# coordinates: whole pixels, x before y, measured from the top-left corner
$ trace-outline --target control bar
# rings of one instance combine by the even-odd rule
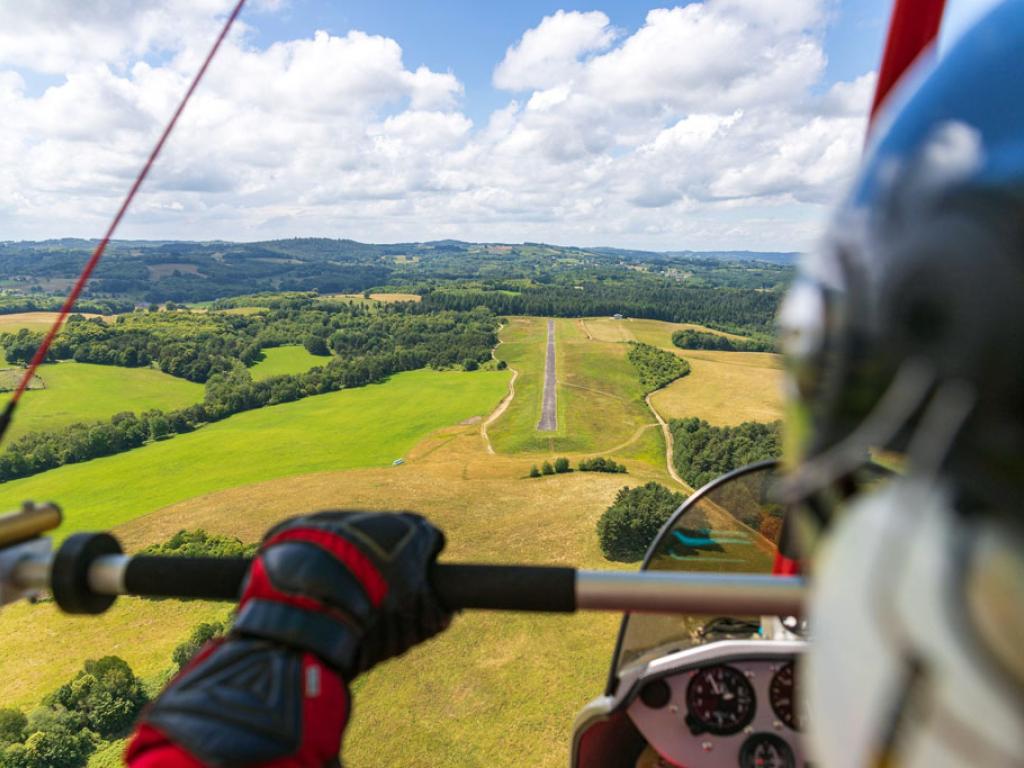
[[[569,613],[584,609],[622,612],[801,616],[806,586],[801,578],[752,574],[592,571],[567,567],[472,564],[436,564],[430,578],[442,603],[451,610],[474,609]],[[130,556],[123,554],[118,541],[108,534],[73,534],[55,554],[30,554],[12,566],[9,576],[15,587],[26,591],[50,589],[61,608],[70,613],[102,613],[120,595],[185,599],[236,601],[251,560],[245,558]]]

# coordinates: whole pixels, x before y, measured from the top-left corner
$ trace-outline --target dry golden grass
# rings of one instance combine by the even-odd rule
[[[603,317],[582,319],[581,323],[594,339],[600,341],[638,341],[669,349],[674,348],[671,339],[673,333],[680,330],[694,330],[723,336],[733,339],[741,339],[745,337],[689,323],[673,323],[664,321],[626,318],[619,320]]]
[[[58,316],[58,312],[38,311],[40,312],[28,312],[5,314],[0,314],[0,332],[15,332],[23,328],[38,331],[48,329]],[[79,313],[88,318],[102,317],[107,322],[114,322],[114,316],[103,316],[92,313]]]
[[[420,302],[422,297],[418,294],[402,293],[371,293],[370,298],[377,301],[385,303],[394,302]]]
[[[568,617],[477,612],[460,616],[448,632],[400,660],[382,666],[356,682],[355,710],[344,753],[347,765],[464,766],[471,765],[560,766],[566,763],[572,720],[579,708],[602,689],[619,617],[594,613]],[[558,564],[607,568],[595,536],[596,521],[621,486],[664,477],[645,462],[627,460],[630,476],[577,472],[534,479],[523,478],[529,466],[522,458],[486,455],[477,427],[470,425],[442,429],[411,450],[403,467],[319,473],[226,490],[168,507],[120,526],[116,532],[129,550],[164,539],[179,529],[197,527],[254,541],[274,522],[291,515],[324,508],[412,509],[426,514],[446,532],[449,544],[443,558],[450,561]],[[51,606],[19,606],[2,615],[0,700],[24,707],[73,674],[85,659],[113,652],[125,657],[140,674],[152,678],[168,667],[171,650],[197,622],[223,616],[224,606],[126,600],[102,618],[73,619],[56,615]]]
[[[781,357],[771,353],[758,353],[674,350],[691,363],[691,373],[652,395],[651,401],[665,419],[695,416],[719,426],[734,425],[746,421],[770,422],[782,418],[783,410]]]

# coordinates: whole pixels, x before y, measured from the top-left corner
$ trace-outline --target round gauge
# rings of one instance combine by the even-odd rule
[[[777,671],[770,683],[769,696],[771,707],[777,718],[792,730],[802,730],[804,723],[804,714],[796,693],[795,665],[790,661]]]
[[[755,695],[752,687],[742,672],[732,666],[720,665],[697,670],[687,686],[686,701],[688,710],[687,721],[694,733],[706,732],[717,735],[731,735],[741,730],[753,720],[755,705]]]
[[[796,768],[796,763],[792,750],[782,738],[770,733],[753,734],[743,745],[740,750],[739,763],[741,768]]]

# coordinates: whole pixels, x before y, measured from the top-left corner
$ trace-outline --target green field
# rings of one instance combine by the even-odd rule
[[[542,318],[512,318],[501,333],[502,343],[496,351],[497,357],[519,371],[515,397],[505,413],[489,429],[494,450],[504,453],[597,453],[613,451],[635,438],[643,443],[638,453],[631,443],[627,455],[656,462],[660,460],[659,436],[643,428],[655,421],[643,401],[643,393],[633,367],[626,358],[627,345],[588,338],[574,319],[556,319],[556,364],[558,429],[554,432],[540,432],[535,429],[540,416],[546,336],[546,320]]]
[[[331,358],[311,355],[302,345],[289,345],[272,348],[267,348],[262,351],[263,359],[250,368],[250,374],[254,380],[261,380],[276,376],[303,373],[314,367],[325,365]]]
[[[119,412],[130,411],[137,413],[152,409],[171,410],[187,406],[203,400],[203,385],[171,376],[153,368],[127,368],[68,361],[42,365],[37,372],[46,388],[29,390],[24,394],[6,440],[10,440],[31,431],[57,428],[74,422],[106,419]],[[0,404],[5,403],[10,394],[4,392],[0,397]]]
[[[439,372],[423,370],[394,375],[387,383],[322,395],[240,414],[193,432],[122,454],[67,466],[0,486],[0,509],[13,508],[25,499],[54,500],[63,505],[67,519],[60,533],[111,527],[164,506],[216,490],[302,473],[391,464],[431,430],[490,412],[506,390],[509,374],[502,372]]]

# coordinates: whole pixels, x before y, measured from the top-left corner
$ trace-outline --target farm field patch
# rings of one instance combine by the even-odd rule
[[[0,314],[0,333],[7,332],[15,332],[23,328],[34,331],[47,331],[60,313],[55,312],[39,311],[5,314]],[[87,318],[101,317],[101,315],[90,313],[78,313]],[[113,322],[113,317],[104,317],[104,321]]]
[[[600,453],[628,441],[642,427],[654,420],[643,402],[641,389],[634,370],[626,358],[627,345],[589,339],[574,319],[555,320],[557,399],[557,430],[543,433],[536,429],[540,416],[547,334],[547,319],[511,317],[501,334],[502,342],[495,354],[521,373],[516,383],[516,395],[506,411],[489,429],[494,449],[500,453]]]
[[[32,431],[52,429],[76,422],[102,420],[124,411],[139,413],[150,409],[173,410],[202,401],[204,389],[202,385],[166,374],[154,368],[131,368],[66,361],[41,365],[37,372],[44,388],[29,390],[24,394],[6,439],[11,440]],[[6,403],[10,393],[0,393],[0,404]]]
[[[117,455],[69,465],[0,485],[0,509],[13,508],[25,499],[54,499],[65,506],[66,521],[58,533],[109,528],[160,507],[217,490],[302,473],[390,464],[434,429],[491,411],[506,391],[509,373],[486,371],[467,373],[422,370],[397,374],[385,383],[306,398],[302,400],[242,413],[193,432]]]
[[[274,376],[304,373],[314,367],[325,365],[330,361],[329,357],[312,355],[301,344],[262,349],[263,359],[255,364],[249,369],[251,375],[254,380],[266,379]]]
[[[665,419],[695,416],[719,426],[735,425],[747,421],[770,422],[783,418],[781,356],[771,353],[726,352],[701,350],[674,350],[691,364],[691,374],[652,394],[651,401]]]
[[[731,339],[738,340],[745,337],[689,323],[674,323],[656,320],[622,318],[621,320],[603,317],[596,318],[583,318],[579,321],[595,340],[608,341],[639,341],[663,348],[676,349],[671,340],[672,334],[680,330],[694,330],[724,336]]]

